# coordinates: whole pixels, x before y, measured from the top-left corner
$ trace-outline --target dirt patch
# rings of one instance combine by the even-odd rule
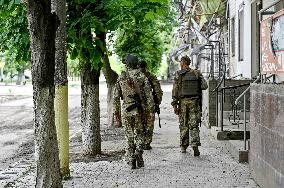
[[[125,151],[126,150],[119,150],[117,151],[106,151],[102,152],[102,154],[94,156],[85,155],[81,153],[72,153],[70,157],[70,161],[76,163],[82,162],[86,163],[102,161],[109,161],[109,162],[122,160],[123,155],[124,157]]]
[[[125,150],[123,149],[112,150],[104,151],[99,155],[94,156],[84,155],[82,152],[82,138],[81,134],[76,135],[78,136],[73,137],[70,141],[70,148],[71,152],[70,157],[70,161],[76,163],[83,162],[85,163],[103,161],[110,161],[108,162],[121,160],[125,153]],[[124,135],[123,128],[119,128],[105,127],[105,126],[101,128],[101,136],[102,142],[109,141],[120,141],[125,139]]]

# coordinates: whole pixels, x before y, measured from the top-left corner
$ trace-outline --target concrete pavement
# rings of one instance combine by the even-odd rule
[[[247,164],[239,164],[228,154],[224,152],[224,145],[212,137],[209,130],[203,125],[201,129],[201,138],[202,146],[200,147],[201,157],[194,157],[190,149],[185,154],[180,153],[179,142],[179,138],[178,121],[170,106],[171,96],[171,85],[163,85],[164,96],[161,108],[162,129],[155,127],[153,141],[153,149],[144,153],[145,167],[140,169],[132,170],[127,166],[123,160],[124,149],[126,145],[122,128],[109,128],[104,124],[105,120],[102,121],[102,146],[103,154],[94,158],[90,158],[80,155],[81,149],[80,129],[78,128],[78,133],[74,135],[71,141],[71,162],[70,166],[72,179],[64,182],[64,187],[84,188],[103,187],[181,187],[203,188],[206,187],[210,188],[229,187],[246,187],[253,188],[258,187],[250,177],[248,166]],[[34,163],[31,163],[25,172],[15,178],[15,180],[11,181],[8,187],[34,187],[35,173]],[[74,108],[74,112],[79,113],[78,109]]]

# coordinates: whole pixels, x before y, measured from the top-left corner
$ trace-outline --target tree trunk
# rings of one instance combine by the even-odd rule
[[[96,155],[101,153],[101,146],[100,123],[100,118],[99,95],[99,80],[100,70],[93,70],[90,63],[79,63],[84,65],[81,71],[81,113],[82,135],[83,148],[85,155]]]
[[[25,85],[23,84],[25,80],[24,71],[23,69],[19,70],[18,73],[17,78],[16,85]]]
[[[3,67],[0,67],[0,82],[3,82],[4,80]],[[0,61],[0,63],[1,63],[1,62]]]
[[[54,86],[55,46],[56,26],[55,24],[57,19],[56,15],[51,13],[51,4],[50,0],[43,0],[41,1],[27,0],[27,14],[29,25],[30,37],[32,56],[32,78],[33,88],[34,110],[35,143],[36,173],[36,187],[40,188],[53,187],[62,187],[61,177],[59,164],[58,151],[58,146],[55,126],[54,113]]]
[[[52,11],[57,14],[60,22],[56,32],[55,47],[56,47],[55,58],[55,74],[54,78],[55,84],[55,122],[57,133],[58,140],[60,165],[61,173],[64,179],[70,178],[69,161],[69,136],[68,113],[68,81],[67,77],[66,46],[66,0],[52,0]]]
[[[116,72],[111,69],[109,61],[107,54],[105,54],[103,58],[104,67],[103,68],[103,72],[106,79],[107,86],[108,90],[107,97],[107,106],[108,122],[108,126],[122,127],[121,126],[122,124],[120,120],[120,122],[116,122],[115,119],[113,112],[113,94],[118,75]]]
[[[117,127],[121,127],[122,124],[120,120],[120,122],[116,122],[114,117],[113,110],[113,94],[118,75],[115,71],[113,71],[110,65],[109,59],[107,54],[104,54],[103,59],[103,73],[106,79],[107,86],[108,90],[107,97],[107,106],[108,122],[108,126]],[[106,47],[106,33],[102,33],[97,36],[103,41],[104,46]]]

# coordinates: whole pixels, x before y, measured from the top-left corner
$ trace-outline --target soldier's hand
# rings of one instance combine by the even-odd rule
[[[148,116],[148,118],[146,118],[150,121],[153,121],[154,117],[154,113],[149,113]]]
[[[115,114],[114,117],[115,115],[115,119],[118,125],[119,123],[120,125],[121,118],[119,114]]]
[[[180,113],[180,109],[177,107],[174,108],[174,113],[177,115],[181,114]]]

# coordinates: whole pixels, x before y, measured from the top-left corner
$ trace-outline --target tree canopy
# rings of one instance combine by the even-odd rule
[[[116,54],[123,58],[130,53],[136,55],[147,62],[151,70],[156,71],[161,63],[162,54],[167,51],[166,47],[170,40],[170,33],[174,23],[173,13],[171,9],[171,2],[168,0],[121,0],[117,1],[109,1],[106,7],[109,7],[109,11],[112,18],[107,23],[110,30],[116,29],[114,45]]]
[[[115,37],[110,39],[110,41],[114,40],[113,46],[117,55],[122,58],[127,54],[132,53],[137,55],[148,62],[151,69],[156,71],[160,64],[162,55],[167,50],[166,47],[170,40],[170,34],[174,22],[174,18],[170,0],[72,0],[67,0],[67,47],[71,59],[79,59],[81,63],[88,61],[92,64],[92,68],[97,69],[102,66],[102,56],[106,53],[110,54],[100,35],[102,33],[114,33]],[[1,51],[9,51],[4,54],[10,55],[17,64],[25,64],[30,61],[29,38],[29,34],[27,29],[26,6],[19,0],[0,0],[0,37]]]
[[[26,15],[26,7],[21,4],[19,0],[12,0],[10,1],[6,0],[2,0],[0,3],[0,51],[5,54],[5,59],[10,60],[5,62],[6,66],[10,67],[11,70],[15,69],[18,71],[23,70],[30,67],[30,57],[31,59],[29,34],[27,26],[28,25]]]

